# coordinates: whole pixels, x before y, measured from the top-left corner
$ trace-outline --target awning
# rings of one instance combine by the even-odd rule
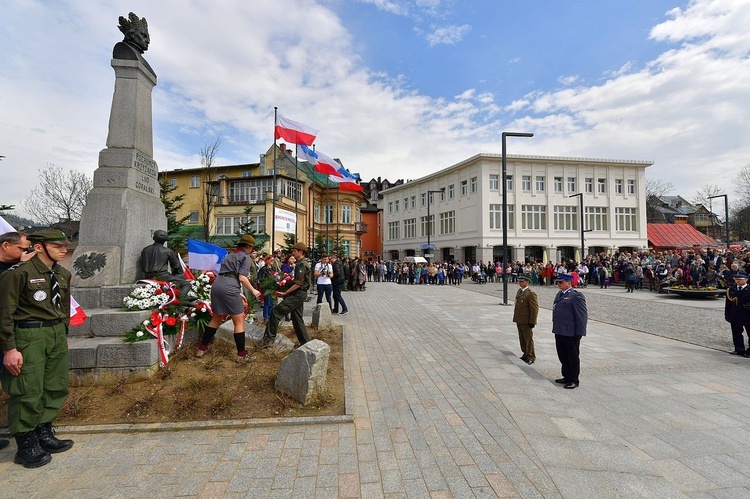
[[[663,224],[649,223],[647,226],[647,233],[649,245],[655,248],[680,248],[710,246],[715,246],[718,244],[716,240],[702,233],[689,224]]]

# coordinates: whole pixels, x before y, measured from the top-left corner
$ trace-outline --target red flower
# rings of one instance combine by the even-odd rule
[[[151,314],[150,319],[153,326],[158,326],[162,321],[161,315],[157,312],[156,311]]]
[[[168,326],[173,326],[177,323],[177,319],[174,317],[170,316],[165,320],[165,324]]]
[[[175,299],[172,303],[172,305],[178,305],[180,304],[180,300],[179,299]]]
[[[163,293],[163,290],[161,288],[157,288],[155,291],[155,295],[159,295]]]

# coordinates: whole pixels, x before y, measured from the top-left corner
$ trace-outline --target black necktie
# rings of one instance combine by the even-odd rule
[[[60,288],[56,277],[54,272],[51,272],[51,280],[50,278],[51,286],[51,296],[52,304],[58,308],[62,308],[62,300],[60,292]]]

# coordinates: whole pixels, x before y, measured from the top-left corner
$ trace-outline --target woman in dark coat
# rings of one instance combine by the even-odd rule
[[[245,234],[240,240],[234,253],[227,255],[221,263],[219,274],[213,284],[211,291],[212,318],[205,330],[196,357],[200,358],[204,356],[211,341],[215,335],[220,324],[226,320],[225,315],[231,316],[234,327],[234,337],[238,353],[235,361],[242,364],[253,361],[247,355],[245,344],[245,328],[244,313],[247,302],[241,290],[243,286],[247,289],[258,299],[261,293],[253,287],[248,278],[251,262],[250,254],[253,250],[255,243],[254,237]]]

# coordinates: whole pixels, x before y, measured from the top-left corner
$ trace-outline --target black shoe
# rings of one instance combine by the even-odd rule
[[[568,382],[570,383],[566,383],[564,386],[565,389],[574,389],[578,387],[580,383],[576,382]]]
[[[267,349],[272,347],[275,342],[275,338],[265,337],[264,337],[260,343],[257,346],[258,349]]]
[[[534,363],[536,361],[532,359],[523,359],[526,364],[530,365]]]
[[[5,439],[0,439],[0,449],[2,449],[8,446],[9,445],[9,441]]]
[[[71,440],[62,440],[55,438],[51,423],[46,423],[37,427],[34,433],[36,434],[40,447],[45,451],[51,453],[59,453],[67,451],[73,446],[74,442]]]
[[[743,356],[746,356],[747,352],[743,352],[733,351],[729,353],[733,355]]]
[[[560,378],[555,380],[555,383],[563,384],[567,384],[569,382],[564,378]]]
[[[35,468],[43,466],[49,463],[53,457],[50,454],[41,448],[35,432],[32,431],[24,434],[19,434],[15,436],[18,450],[14,458],[14,463],[22,465],[27,468]]]
[[[339,312],[337,311],[331,311],[331,313],[335,315],[339,314]]]
[[[343,311],[339,314],[342,315],[346,315],[350,312],[347,310]]]

